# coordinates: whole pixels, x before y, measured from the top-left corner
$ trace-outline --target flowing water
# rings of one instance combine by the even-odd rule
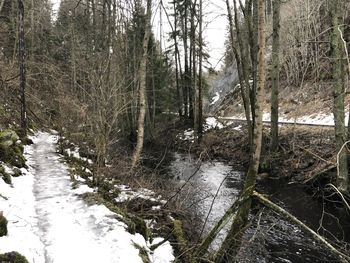
[[[244,173],[235,171],[231,166],[218,161],[203,162],[199,167],[190,155],[175,153],[173,160],[169,166],[170,174],[178,185],[186,184],[183,190],[182,198],[187,202],[189,208],[200,217],[205,224],[204,229],[204,235],[211,229],[224,213],[237,198],[243,182]],[[316,263],[329,262],[338,262],[330,253],[297,227],[283,218],[268,210],[257,207],[251,215],[252,223],[246,232],[240,257],[240,262],[291,262],[295,263],[312,262]],[[268,194],[273,201],[286,209],[317,232],[334,240],[339,239],[350,243],[350,216],[343,210],[327,205],[307,194],[300,185],[282,183],[276,179],[259,183],[259,190]],[[211,249],[217,249],[222,241],[229,226],[227,226],[219,236]]]

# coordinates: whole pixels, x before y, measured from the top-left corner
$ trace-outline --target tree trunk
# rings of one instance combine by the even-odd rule
[[[203,50],[203,31],[202,33],[203,27],[203,2],[204,1],[200,0],[199,5],[199,72],[198,79],[199,77],[198,84],[198,114],[197,119],[198,137],[199,141],[201,140],[203,131],[203,91],[203,74],[202,70]]]
[[[215,261],[217,263],[232,262],[236,256],[241,242],[241,237],[243,233],[243,230],[248,220],[248,217],[251,206],[252,195],[254,190],[259,166],[262,143],[262,131],[263,125],[262,120],[265,83],[265,7],[265,0],[259,0],[258,16],[259,48],[258,81],[257,90],[257,94],[255,106],[255,125],[253,141],[253,148],[249,168],[246,177],[242,193],[239,200],[244,200],[237,210],[237,213],[234,219],[230,230],[228,234],[216,256]]]
[[[188,0],[185,0],[184,7],[184,17],[182,25],[183,36],[184,56],[184,92],[183,90],[184,96],[185,116],[190,116],[189,107],[189,92],[191,77],[189,72],[188,51],[188,27],[187,23],[188,15]]]
[[[196,93],[197,83],[197,69],[196,58],[197,54],[196,49],[196,28],[195,24],[196,14],[196,4],[197,0],[195,0],[193,4],[192,2],[191,13],[191,37],[190,39],[191,45],[190,51],[191,49],[191,63],[190,61],[191,67],[191,84],[189,100],[190,102],[190,118],[192,121],[194,129],[195,134],[196,134],[198,130],[197,124],[197,112],[196,114],[197,109],[196,105],[197,105]]]
[[[279,102],[278,98],[279,90],[279,73],[280,69],[279,60],[280,36],[279,38],[280,24],[280,4],[281,4],[280,0],[273,0],[273,32],[272,55],[272,73],[271,102],[271,151],[275,153],[278,149],[278,110]]]
[[[338,155],[337,159],[338,163],[337,186],[340,192],[347,192],[349,180],[348,177],[347,152],[346,147],[343,147],[347,137],[345,124],[344,101],[344,75],[342,71],[342,58],[343,54],[342,50],[340,34],[339,30],[341,30],[339,25],[340,25],[341,18],[340,1],[338,0],[333,0],[331,3],[331,8],[332,24],[333,30],[331,42],[332,50],[332,68],[334,97],[333,106],[333,110],[335,127],[335,131],[336,149]]]
[[[230,7],[229,0],[226,0],[227,13],[229,22],[229,32],[231,48],[234,54],[235,60],[236,58],[237,69],[239,78],[241,93],[242,98],[245,111],[246,123],[247,121],[248,138],[250,143],[252,142],[253,134],[253,127],[251,119],[251,112],[249,95],[247,93],[245,87],[244,89],[245,84],[244,79],[241,60],[240,56],[235,46],[234,35],[233,36],[234,29],[233,20]]]
[[[25,54],[25,42],[24,21],[24,5],[22,0],[18,0],[19,20],[19,55],[20,77],[20,83],[21,105],[21,123],[22,135],[25,136],[27,131],[27,123],[26,102],[25,92],[26,82],[26,75]]]
[[[138,130],[137,143],[136,147],[134,151],[132,163],[132,169],[136,167],[139,163],[143,147],[144,137],[144,128],[146,109],[146,70],[148,50],[148,44],[151,33],[151,10],[152,0],[147,0],[147,7],[145,32],[143,40],[143,54],[140,62],[139,73],[140,84],[139,89],[139,100],[140,106],[138,121]]]
[[[179,82],[179,75],[178,54],[177,32],[177,16],[176,7],[176,3],[174,0],[173,4],[174,14],[174,26],[173,33],[175,49],[175,72],[176,82],[177,102],[178,111],[180,118],[183,114],[182,107],[182,102],[183,100],[181,94]],[[163,2],[161,2],[163,8],[165,9],[163,5]]]

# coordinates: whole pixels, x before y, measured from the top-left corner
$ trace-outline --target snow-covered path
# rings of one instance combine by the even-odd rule
[[[0,237],[0,252],[16,250],[24,254],[30,262],[60,263],[79,262],[99,262],[103,263],[122,262],[143,262],[135,245],[142,247],[148,252],[146,240],[140,234],[132,235],[126,231],[126,225],[116,219],[115,214],[102,205],[88,206],[77,194],[93,190],[83,185],[76,190],[72,190],[70,178],[66,165],[62,163],[55,147],[56,137],[47,133],[40,133],[33,138],[34,144],[26,148],[28,163],[30,167],[28,177],[32,177],[32,181],[26,183],[27,187],[18,187],[23,190],[22,197],[29,199],[17,202],[16,206],[21,205],[26,206],[27,213],[20,216],[28,217],[24,219],[30,222],[28,229],[28,237],[18,244],[15,237],[18,226],[18,214],[21,214],[20,207],[13,207],[4,212],[9,221],[9,235],[5,241]],[[170,244],[166,244],[150,255],[151,262],[170,262],[172,256]],[[19,178],[14,178],[14,189]],[[10,243],[17,247],[10,247]],[[33,246],[32,250],[27,248]],[[10,195],[12,193],[4,193]]]

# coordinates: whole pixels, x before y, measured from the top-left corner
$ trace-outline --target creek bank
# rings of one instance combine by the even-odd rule
[[[275,153],[271,153],[269,149],[270,142],[269,127],[264,127],[262,153],[259,172],[261,173],[260,179],[267,177],[278,179],[279,178],[286,178],[291,182],[308,183],[309,186],[320,181],[324,184],[334,182],[335,176],[336,153],[335,149],[334,132],[332,127],[312,127],[296,126],[291,124],[280,126],[279,152]],[[189,153],[203,160],[218,160],[229,164],[239,171],[246,171],[249,163],[249,144],[247,136],[245,124],[240,121],[230,121],[217,122],[217,124],[207,128],[200,143],[194,142],[193,131],[189,128],[190,124],[186,121],[174,119],[173,124],[160,128],[153,142],[155,145],[149,146],[149,155],[154,159],[161,159],[166,150],[170,153],[175,152]]]

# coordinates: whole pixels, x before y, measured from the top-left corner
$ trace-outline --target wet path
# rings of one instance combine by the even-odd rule
[[[58,263],[77,262],[101,262],[105,263],[114,262],[143,262],[139,256],[139,250],[134,247],[134,243],[143,246],[145,245],[145,241],[141,235],[132,235],[125,231],[125,225],[114,218],[114,214],[103,206],[89,206],[82,201],[78,194],[84,192],[92,190],[86,187],[82,187],[76,190],[72,190],[70,178],[66,165],[62,163],[59,156],[56,152],[56,137],[47,133],[39,133],[34,139],[34,143],[29,150],[32,153],[26,157],[34,175],[33,192],[35,200],[34,204],[37,220],[37,234],[44,245],[44,258],[45,263],[57,262]]]

